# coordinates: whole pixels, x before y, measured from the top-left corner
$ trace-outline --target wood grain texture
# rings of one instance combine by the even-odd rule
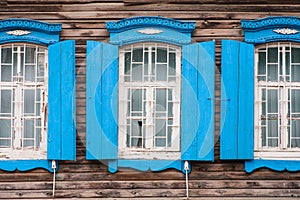
[[[240,23],[240,19],[255,19],[270,16],[300,16],[300,0],[294,0],[205,0],[51,0],[0,0],[0,19],[13,18],[29,18],[52,23],[62,23],[63,29],[61,35],[62,40],[72,39],[76,41],[76,100],[77,154],[76,161],[69,161],[59,162],[59,170],[56,176],[56,196],[63,200],[72,198],[77,199],[102,199],[127,200],[131,199],[148,200],[185,199],[185,176],[180,172],[173,170],[168,170],[156,173],[148,172],[143,173],[132,169],[123,169],[114,174],[108,172],[106,164],[98,161],[87,161],[85,157],[86,113],[86,40],[94,40],[104,42],[109,42],[109,34],[105,28],[105,22],[136,16],[159,16],[173,18],[180,20],[196,21],[196,28],[192,35],[193,42],[201,42],[211,40],[215,40],[216,45],[215,50],[216,61],[215,74],[215,147],[215,162],[192,162],[192,171],[189,175],[190,200],[208,199],[235,200],[256,199],[260,200],[281,199],[295,199],[300,196],[300,172],[277,172],[266,169],[259,169],[250,174],[245,172],[243,162],[225,161],[220,161],[219,139],[220,131],[220,102],[217,98],[220,98],[221,46],[221,39],[229,39],[243,41],[243,34]],[[41,169],[37,169],[27,172],[10,172],[0,171],[0,199],[52,199],[52,184],[53,174]]]

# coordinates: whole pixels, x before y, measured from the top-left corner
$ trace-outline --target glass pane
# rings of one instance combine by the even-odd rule
[[[32,119],[25,119],[24,124],[24,139],[30,139],[28,140],[24,140],[24,147],[33,146],[34,146],[34,140],[33,142],[34,136],[34,120]]]
[[[139,64],[133,64],[132,67],[132,81],[142,81],[143,79],[142,80],[143,74],[143,65]]]
[[[268,107],[268,113],[277,113],[278,111],[278,91],[276,90],[269,90],[267,91],[268,95],[268,99],[267,101]]]
[[[176,54],[174,53],[169,53],[169,75],[175,75],[176,73]]]
[[[268,67],[268,81],[278,81],[278,65],[273,65],[269,64]]]
[[[288,52],[286,52],[286,59],[285,57],[286,61],[286,72],[285,72],[287,76],[286,75],[286,80],[289,81],[289,79],[288,75],[290,75],[290,53]]]
[[[39,77],[43,77],[45,72],[45,55],[43,54],[38,54],[38,61],[37,76]],[[43,81],[43,79],[39,80],[42,81]]]
[[[1,62],[3,63],[7,63],[11,64],[12,62],[12,48],[10,47],[2,47],[1,52]]]
[[[164,120],[158,119],[156,120],[155,121],[155,135],[158,136],[166,136],[166,121]]]
[[[266,127],[262,127],[261,130],[262,145],[263,147],[266,146]]]
[[[172,145],[172,134],[173,130],[172,123],[173,125],[173,120],[168,120],[168,136],[167,134],[168,140],[168,147],[171,147]]]
[[[41,134],[41,120],[36,120],[36,130],[35,128],[36,132],[36,141],[35,146],[38,147],[40,146]]]
[[[166,48],[158,47],[157,50],[157,62],[159,62],[166,63],[167,61],[167,50]]]
[[[35,91],[33,90],[24,90],[24,113],[29,114],[34,114],[35,98]]]
[[[291,53],[292,59],[292,63],[300,63],[300,48],[297,48],[293,47],[292,50],[292,55]]]
[[[11,120],[7,119],[0,119],[0,138],[10,138],[11,136],[11,131],[12,129],[11,124]]]
[[[164,138],[156,138],[155,141],[155,147],[165,147],[166,145],[166,139]]]
[[[291,98],[292,96],[291,100],[292,108],[291,112],[294,113],[300,113],[300,90],[291,90]]]
[[[291,81],[294,82],[300,82],[300,66],[298,65],[292,65],[291,74]]]
[[[266,78],[266,53],[264,52],[259,52],[258,65],[258,80],[266,81],[265,76]]]
[[[143,49],[141,48],[137,48],[133,49],[133,56],[132,61],[135,62],[143,62]]]
[[[274,138],[274,137],[278,137],[278,120],[268,120],[268,137],[272,137],[272,139],[269,138],[269,146],[275,147],[273,146],[278,146],[278,138]]]
[[[157,72],[156,73],[156,80],[159,81],[167,81],[167,65],[165,64],[157,64],[156,67]]]
[[[12,81],[12,67],[8,65],[2,65],[1,68],[1,81],[4,82],[8,82]]]
[[[300,137],[300,120],[292,120],[292,137]]]
[[[132,120],[131,127],[131,136],[142,136],[142,127],[143,125],[142,120],[134,120],[136,119]]]
[[[28,81],[35,82],[35,66],[29,65],[30,66],[26,66],[25,69],[25,81]]]
[[[167,99],[166,95],[166,91],[168,90],[164,89],[156,89],[156,111],[166,111],[167,109],[167,108],[166,101],[167,103],[166,97]]]
[[[278,63],[278,49],[277,47],[273,48],[275,47],[271,48],[268,48],[268,63]]]
[[[0,93],[1,98],[0,105],[1,105],[0,108],[0,113],[4,114],[5,113],[9,113],[9,114],[11,113],[12,115],[11,105],[12,101],[11,92],[12,94],[11,90],[1,90]]]
[[[143,101],[142,103],[143,99],[142,90],[140,89],[136,89],[138,90],[133,90],[132,93],[132,97],[131,102],[132,100],[132,106],[131,110],[134,111],[142,111],[142,105]]]
[[[125,67],[124,70],[125,68],[124,74],[126,75],[130,75],[130,71],[131,61],[131,52],[126,52],[125,55],[124,60],[125,58],[124,63]]]
[[[29,63],[31,64],[36,63],[36,48],[34,47],[26,47],[25,52],[25,63]]]

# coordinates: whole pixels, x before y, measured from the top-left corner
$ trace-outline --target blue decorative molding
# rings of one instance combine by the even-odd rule
[[[178,160],[124,160],[121,159],[117,160],[110,160],[108,163],[108,168],[109,172],[113,173],[117,172],[119,168],[130,168],[135,169],[141,171],[160,171],[172,168],[181,171],[185,174],[186,172],[184,169],[184,161]],[[191,169],[191,164],[189,161],[189,168],[188,173],[190,173]]]
[[[106,25],[107,30],[111,33],[119,33],[128,30],[141,27],[164,27],[174,29],[182,33],[192,33],[195,28],[195,22],[183,22],[178,20],[167,18],[160,17],[156,16],[142,16],[140,17],[128,18],[115,22],[107,22]]]
[[[291,172],[300,171],[300,161],[295,161],[277,160],[269,160],[257,159],[255,160],[245,161],[245,168],[246,172],[250,173],[259,168],[263,168],[263,167],[271,169],[277,171],[282,171],[286,170]]]
[[[272,17],[264,18],[256,20],[241,20],[243,31],[244,29],[245,41],[253,44],[259,44],[269,42],[286,40],[284,41],[291,41],[300,42],[300,18],[296,17],[286,17]]]
[[[0,163],[0,170],[3,170],[12,172],[17,170],[20,171],[26,171],[34,169],[41,168],[48,170],[50,172],[54,172],[52,168],[52,161],[48,160],[1,160]],[[58,169],[58,163],[56,160],[56,172]]]
[[[172,19],[153,16],[147,17],[141,17],[129,18],[125,19],[115,22],[107,22],[106,25],[107,30],[110,32],[110,43],[121,46],[138,42],[152,41],[157,42],[166,42],[177,45],[182,45],[191,43],[191,34],[195,28],[195,22],[182,22],[178,20]]]
[[[11,19],[0,20],[0,44],[12,42],[27,42],[40,44],[47,45],[55,43],[59,41],[59,35],[62,29],[61,24],[51,24],[34,20],[26,19],[16,19]]]

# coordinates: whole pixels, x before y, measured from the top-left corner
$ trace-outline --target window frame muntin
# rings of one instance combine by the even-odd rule
[[[288,107],[291,102],[292,101],[288,102],[288,95],[282,95],[285,99],[280,99],[281,92],[286,93],[295,88],[300,89],[300,82],[292,82],[290,72],[290,79],[289,81],[283,80],[285,81],[279,80],[280,76],[287,77],[286,73],[284,74],[284,69],[281,75],[278,67],[278,77],[276,82],[267,80],[263,81],[258,81],[258,65],[259,61],[258,56],[260,48],[265,48],[267,53],[267,48],[277,47],[278,59],[278,65],[281,64],[283,69],[286,67],[286,63],[284,62],[286,54],[282,54],[283,60],[280,64],[280,52],[282,52],[281,47],[289,47],[290,58],[291,58],[291,52],[293,47],[297,47],[300,48],[300,43],[291,41],[276,41],[274,42],[266,43],[255,46],[255,50],[254,83],[254,142],[254,159],[262,159],[283,160],[281,159],[290,160],[300,160],[299,154],[300,150],[300,147],[288,147],[288,132],[284,133],[285,129],[287,130],[289,125],[289,119],[283,120],[285,125],[281,125],[278,123],[278,143],[283,142],[277,145],[280,147],[265,147],[265,148],[261,146],[262,139],[261,138],[261,124],[259,123],[262,110],[260,100],[261,102],[261,92],[264,88],[268,92],[268,87],[276,89],[278,92],[278,108],[280,107],[280,100],[285,102],[287,101],[283,107],[281,113],[278,109],[278,116],[281,115],[285,112],[288,113]],[[267,59],[268,55],[266,53],[266,68],[268,64]],[[292,60],[290,59],[290,71],[291,73]],[[282,130],[280,126],[287,127]],[[278,121],[280,121],[281,117],[279,116]],[[266,73],[267,76],[267,70]]]
[[[118,81],[119,90],[118,92],[119,96],[118,103],[119,106],[118,111],[118,119],[119,123],[118,134],[118,157],[122,159],[150,159],[171,160],[176,160],[180,159],[181,155],[180,141],[181,139],[181,132],[180,128],[181,122],[181,115],[180,117],[181,109],[181,75],[182,61],[181,55],[182,47],[172,44],[165,42],[161,42],[147,41],[145,42],[139,42],[126,45],[119,48],[119,60]],[[175,100],[177,99],[178,108],[177,115],[179,116],[178,128],[178,148],[173,150],[171,149],[169,150],[164,147],[158,148],[158,147],[150,149],[134,148],[127,148],[126,141],[126,134],[123,135],[123,137],[120,136],[121,132],[126,132],[126,124],[122,124],[121,121],[126,122],[126,116],[122,118],[120,112],[121,109],[120,102],[125,100],[126,102],[123,107],[122,111],[127,113],[127,98],[125,98],[128,89],[123,92],[119,92],[124,88],[138,88],[143,89],[147,86],[153,88],[159,88],[159,87],[168,89],[168,87],[176,88],[173,90],[178,90],[179,94],[174,96]],[[131,51],[136,47],[142,47],[144,57],[144,52],[145,46],[155,46],[155,48],[161,47],[169,49],[172,48],[175,50],[176,67],[175,82],[162,81],[157,83],[157,81],[152,85],[143,80],[140,82],[133,82],[135,81],[126,82],[124,78],[124,71],[125,65],[124,61],[125,53],[127,49],[131,49]],[[167,82],[169,86],[163,84]],[[152,142],[155,138],[153,135]],[[174,112],[174,117],[176,114],[176,112]],[[180,73],[180,76],[176,75]],[[179,82],[179,87],[177,82],[177,81]],[[121,128],[123,125],[125,128]],[[154,119],[156,117],[151,117]]]
[[[23,54],[24,54],[23,67],[23,80],[17,81],[12,80],[14,77],[13,72],[11,76],[12,78],[11,82],[5,82],[4,87],[10,88],[13,93],[20,93],[20,99],[24,98],[25,91],[33,87],[36,94],[37,89],[36,87],[40,85],[41,92],[40,97],[41,97],[40,106],[41,129],[40,140],[40,145],[38,149],[33,146],[27,147],[21,146],[20,142],[17,142],[16,139],[12,139],[12,147],[0,147],[0,160],[36,160],[47,159],[47,142],[48,132],[47,125],[48,95],[48,58],[49,60],[48,51],[48,47],[45,45],[37,43],[25,42],[9,42],[0,44],[0,64],[2,65],[1,59],[2,59],[1,55],[2,47],[11,47],[13,56],[14,52],[14,48],[17,47],[18,48],[17,52],[18,56],[18,61],[22,53],[19,49],[24,47]],[[38,65],[37,58],[38,60],[37,53],[44,53],[44,71],[43,82],[35,80],[35,82],[26,82],[25,79],[25,71],[24,71],[26,63],[25,58],[26,55],[25,52],[27,46],[35,48],[37,50],[35,53],[36,55],[35,72],[37,72]],[[12,131],[14,131],[19,138],[23,138],[24,124],[25,120],[23,120],[25,116],[24,105],[24,99],[22,105],[16,106],[14,105],[14,110],[12,118],[15,118],[14,121],[16,120],[16,113],[20,112],[22,115],[18,121],[21,125],[23,121],[23,128],[14,128],[14,130],[12,125]],[[37,115],[31,116],[33,120],[37,119]],[[12,61],[11,65],[13,70],[14,61],[12,56]],[[43,48],[45,52],[39,52],[38,49]],[[15,99],[18,98],[19,95],[15,95]],[[29,65],[33,65],[35,63],[29,63]],[[14,100],[12,100],[11,104],[14,104]],[[44,95],[43,96],[42,91],[45,91]],[[20,111],[15,107],[19,107]],[[16,131],[22,129],[21,132]],[[37,80],[37,73],[35,78]],[[34,141],[37,139],[35,137]],[[21,141],[25,141],[24,139]]]

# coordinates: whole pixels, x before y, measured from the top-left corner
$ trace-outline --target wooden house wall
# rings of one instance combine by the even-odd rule
[[[221,39],[228,39],[243,40],[240,19],[254,19],[271,16],[300,16],[300,1],[296,0],[211,0],[51,0],[0,0],[0,19],[13,18],[27,18],[57,23],[62,23],[63,29],[61,36],[62,40],[72,39],[76,40],[76,76],[77,130],[77,160],[60,162],[60,168],[56,176],[56,198],[66,198],[86,199],[90,198],[133,199],[185,199],[185,175],[175,170],[168,170],[161,172],[141,172],[133,170],[122,170],[114,174],[109,173],[105,165],[97,161],[86,161],[85,156],[85,85],[86,71],[85,64],[85,49],[86,40],[108,41],[109,34],[105,28],[105,21],[116,20],[136,16],[159,16],[183,20],[191,20],[196,22],[196,29],[193,33],[193,41],[198,42],[216,39],[216,98],[220,97],[220,65]],[[300,197],[300,172],[277,172],[266,169],[261,169],[249,174],[244,171],[243,162],[231,161],[219,161],[219,148],[217,143],[215,149],[215,163],[197,162],[192,163],[192,171],[189,176],[189,194],[192,199],[257,199]],[[37,169],[27,172],[10,172],[0,171],[0,199],[35,199],[52,198],[52,174],[41,169]],[[219,102],[215,100],[215,129],[216,141],[218,141],[220,132],[219,128],[220,108]]]

